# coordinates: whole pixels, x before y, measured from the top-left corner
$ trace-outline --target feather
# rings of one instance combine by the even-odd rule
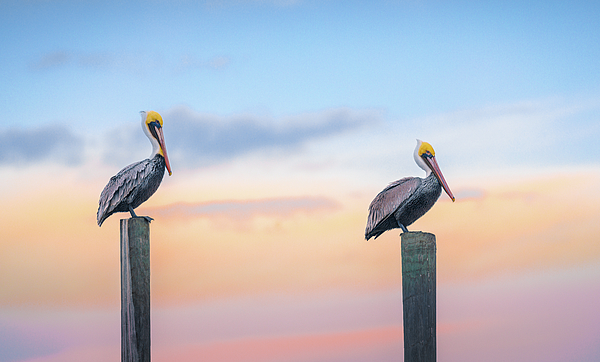
[[[416,177],[409,177],[401,179],[390,184],[376,196],[369,206],[369,214],[365,231],[365,237],[368,241],[372,237],[376,238],[384,232],[388,230],[400,227],[404,232],[408,231],[406,227],[410,225],[431,209],[440,196],[443,188],[451,199],[456,200],[446,183],[435,159],[435,152],[429,143],[418,140],[414,153],[414,158],[417,165],[427,172],[424,179]]]
[[[165,161],[162,155],[156,154],[153,158],[134,163],[126,167],[110,179],[100,195],[97,217],[98,226],[101,226],[104,220],[116,212],[125,212],[129,211],[129,206],[135,209],[149,198],[159,187],[163,177],[165,168]]]
[[[372,236],[377,237],[386,230],[398,227],[395,219],[393,216],[395,211],[418,189],[422,182],[421,178],[413,177],[407,177],[391,183],[374,198],[369,207],[369,215],[365,233],[367,240]]]

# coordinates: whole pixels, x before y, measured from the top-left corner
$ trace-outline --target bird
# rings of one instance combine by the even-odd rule
[[[436,161],[434,148],[428,143],[417,139],[417,145],[414,151],[414,159],[418,166],[426,172],[426,178],[414,177],[406,177],[391,183],[373,199],[369,207],[369,214],[365,231],[365,237],[367,241],[372,237],[376,238],[386,231],[396,228],[401,228],[403,232],[408,232],[407,227],[429,211],[441,195],[442,187],[454,203],[455,198],[445,180]]]
[[[111,178],[101,193],[99,200],[99,205],[97,213],[97,222],[99,226],[112,214],[118,212],[130,212],[132,218],[138,218],[134,210],[153,195],[160,185],[166,168],[170,177],[172,173],[167,153],[163,133],[163,120],[160,114],[154,111],[140,111],[142,128],[152,145],[152,152],[150,158],[131,164],[124,168]],[[149,222],[154,219],[147,216],[141,216]]]

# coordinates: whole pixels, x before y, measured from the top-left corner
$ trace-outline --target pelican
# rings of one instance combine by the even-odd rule
[[[386,231],[395,228],[401,228],[403,232],[408,232],[406,227],[410,225],[426,213],[440,197],[442,188],[454,202],[455,199],[442,174],[435,158],[435,151],[429,143],[418,140],[414,153],[414,159],[418,166],[426,172],[426,178],[412,177],[406,177],[391,183],[374,198],[369,207],[369,214],[365,234],[366,241],[372,237],[376,238]]]
[[[126,167],[110,179],[100,195],[99,206],[97,213],[97,222],[100,227],[105,219],[116,212],[125,212],[129,211],[132,217],[137,218],[134,209],[140,205],[153,195],[158,188],[163,178],[165,166],[170,176],[172,173],[166,149],[162,128],[163,120],[159,113],[152,111],[142,111],[141,113],[143,131],[150,141],[153,149],[150,158],[134,163]],[[142,216],[149,221],[154,220],[146,216]]]

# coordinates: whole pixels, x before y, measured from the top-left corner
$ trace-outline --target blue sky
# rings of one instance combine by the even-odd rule
[[[430,142],[456,202],[443,195],[433,209],[408,229],[434,232],[438,238],[438,356],[444,361],[571,361],[597,361],[600,315],[594,303],[600,296],[599,198],[600,170],[600,4],[587,1],[472,2],[468,1],[186,1],[0,1],[0,180],[0,337],[0,362],[115,361],[119,354],[118,219],[127,215],[114,215],[99,229],[95,222],[99,194],[109,178],[126,165],[149,156],[151,147],[140,129],[140,110],[156,110],[163,116],[165,138],[173,173],[137,212],[152,217],[152,279],[154,360],[196,361],[199,354],[216,361],[396,361],[402,350],[398,232],[387,232],[374,242],[363,242],[369,201],[390,182],[405,176],[422,175],[412,157],[417,138]]]
[[[2,70],[5,117],[3,121],[10,125],[27,125],[59,121],[70,124],[119,123],[131,115],[130,107],[163,109],[178,104],[187,105],[198,111],[223,115],[251,112],[279,117],[334,107],[384,108],[391,119],[406,119],[417,115],[548,97],[599,93],[600,72],[592,59],[599,59],[599,26],[595,20],[599,8],[587,2],[512,2],[493,5],[489,3],[407,1],[371,3],[359,2],[236,2],[147,1],[143,2],[5,1],[1,3],[3,44]]]
[[[35,133],[39,127],[55,127],[65,132],[65,138],[92,137],[130,122],[140,109],[166,110],[181,106],[224,124],[225,131],[243,117],[272,126],[309,113],[338,109],[373,112],[380,127],[390,127],[401,132],[415,126],[426,128],[422,118],[442,114],[518,107],[524,102],[544,103],[553,108],[584,108],[560,120],[557,132],[567,136],[563,148],[569,149],[582,140],[597,150],[590,136],[598,133],[597,124],[600,73],[594,59],[600,59],[600,25],[595,21],[599,5],[582,2],[513,2],[501,4],[462,2],[400,1],[376,2],[298,1],[193,1],[89,2],[64,1],[5,1],[0,4],[3,55],[0,69],[3,116],[0,127]],[[574,124],[581,125],[582,133],[570,140]],[[568,161],[591,161],[589,154]],[[550,163],[567,161],[555,154]]]

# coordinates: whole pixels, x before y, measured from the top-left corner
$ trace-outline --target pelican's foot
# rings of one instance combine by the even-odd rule
[[[141,218],[145,219],[148,223],[152,223],[150,222],[154,220],[154,219],[148,216],[140,216],[134,215],[136,216],[132,216],[132,218]]]
[[[143,218],[149,223],[154,220],[154,219],[148,216],[137,216],[134,211],[130,204],[129,206],[129,211],[131,215],[132,218]]]

